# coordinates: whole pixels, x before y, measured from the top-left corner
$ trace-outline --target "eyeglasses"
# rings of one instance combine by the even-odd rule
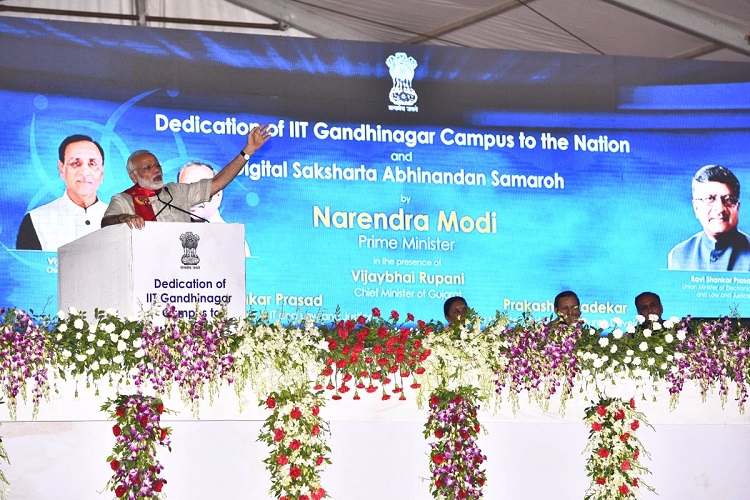
[[[701,198],[694,198],[693,201],[701,201],[704,205],[709,206],[713,205],[717,200],[720,200],[723,206],[729,208],[734,207],[738,205],[739,201],[738,197],[731,195],[711,195]]]
[[[136,170],[140,170],[140,171],[145,173],[149,173],[155,170],[161,170],[162,166],[158,163],[152,163],[154,164],[149,164],[136,169]]]

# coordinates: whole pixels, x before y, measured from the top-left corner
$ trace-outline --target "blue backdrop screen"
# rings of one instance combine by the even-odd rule
[[[647,289],[661,294],[667,315],[721,316],[736,307],[744,314],[750,293],[750,269],[719,272],[667,270],[667,255],[673,246],[702,230],[691,205],[691,177],[704,164],[721,164],[732,170],[743,184],[750,185],[750,68],[745,64],[564,55],[251,36],[0,18],[4,50],[0,54],[0,170],[6,183],[0,215],[0,303],[53,313],[57,309],[57,253],[16,249],[17,231],[26,212],[60,197],[66,188],[57,170],[57,148],[64,137],[76,133],[91,135],[105,150],[105,175],[97,195],[104,202],[130,185],[124,162],[135,149],[149,149],[161,160],[167,180],[175,180],[181,166],[192,159],[220,168],[240,152],[248,129],[258,123],[272,124],[273,137],[224,193],[219,212],[226,222],[244,222],[250,255],[246,262],[248,307],[295,315],[299,310],[356,315],[377,307],[411,312],[424,319],[442,319],[442,301],[459,294],[484,316],[507,310],[514,317],[529,309],[535,316],[550,316],[553,296],[568,288],[579,293],[585,318],[634,317],[633,296]],[[740,208],[739,230],[750,229]]]

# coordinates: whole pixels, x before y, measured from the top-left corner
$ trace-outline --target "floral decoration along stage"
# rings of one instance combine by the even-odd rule
[[[618,319],[593,325],[558,325],[526,315],[512,320],[501,314],[487,321],[470,312],[463,323],[449,327],[420,321],[407,314],[403,323],[395,310],[386,319],[374,308],[371,316],[320,324],[311,316],[296,324],[272,323],[265,314],[250,313],[247,318],[228,318],[223,312],[213,319],[197,313],[193,318],[177,318],[173,306],[135,318],[121,318],[113,311],[98,311],[90,318],[76,310],[60,313],[55,318],[35,317],[16,309],[0,310],[0,386],[12,419],[19,400],[26,400],[29,386],[34,414],[57,380],[72,377],[80,384],[113,387],[134,394],[105,406],[115,419],[130,418],[129,408],[145,416],[141,403],[152,409],[144,426],[140,417],[127,428],[143,437],[158,426],[158,406],[144,394],[154,393],[158,399],[174,388],[196,415],[202,401],[213,398],[222,384],[233,384],[243,406],[250,391],[272,410],[263,439],[271,445],[272,458],[266,462],[273,477],[272,491],[295,500],[327,494],[316,475],[330,455],[325,443],[327,428],[312,408],[321,408],[325,388],[334,400],[349,394],[354,400],[373,392],[376,397],[406,399],[405,388],[415,388],[419,405],[437,396],[440,402],[430,406],[431,427],[441,411],[454,411],[457,425],[463,415],[474,423],[473,410],[481,404],[490,413],[507,401],[515,412],[526,398],[546,411],[554,397],[562,405],[578,393],[606,408],[617,402],[599,403],[599,399],[629,386],[635,401],[668,397],[674,407],[686,382],[692,380],[704,395],[718,387],[723,404],[730,399],[732,385],[739,410],[744,412],[750,375],[750,333],[732,318],[716,321],[639,319],[639,324],[627,325]],[[464,471],[451,477],[443,467],[431,483],[432,492],[459,484],[481,486],[485,476],[474,457],[483,456],[478,450],[468,459],[458,458]],[[434,447],[444,446],[443,462],[431,451],[429,465],[433,474],[454,455],[456,441],[442,443],[435,427],[430,434]],[[625,442],[621,433],[591,435],[604,446],[611,456],[631,445],[632,432]],[[142,485],[147,476],[154,491],[165,482],[153,461],[147,468],[137,467]],[[442,436],[459,436],[462,450],[475,439],[468,424],[462,434],[458,427],[442,429]],[[632,458],[627,461],[637,474],[618,485],[637,495],[633,480],[646,470]],[[130,476],[133,469],[122,454],[109,458]],[[111,489],[135,487],[116,474]],[[598,469],[593,481],[616,476]],[[160,325],[151,320],[155,312],[162,316]],[[120,406],[127,410],[123,418],[117,413]],[[625,458],[618,457],[621,474]],[[597,482],[590,494],[602,490]],[[311,433],[317,422],[318,435]]]

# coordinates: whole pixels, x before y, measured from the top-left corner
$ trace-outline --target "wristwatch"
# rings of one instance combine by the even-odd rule
[[[251,155],[246,153],[244,150],[241,150],[240,155],[246,160],[244,161],[249,161]]]

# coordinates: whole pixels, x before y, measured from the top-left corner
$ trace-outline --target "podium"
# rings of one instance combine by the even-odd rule
[[[65,311],[71,306],[90,315],[97,309],[115,309],[121,316],[136,317],[143,310],[166,304],[174,305],[180,315],[188,317],[195,315],[197,304],[211,316],[219,310],[223,301],[228,303],[228,315],[242,318],[245,314],[245,269],[244,224],[230,224],[146,222],[144,229],[132,229],[123,223],[103,228],[58,248],[58,286],[59,308]]]

